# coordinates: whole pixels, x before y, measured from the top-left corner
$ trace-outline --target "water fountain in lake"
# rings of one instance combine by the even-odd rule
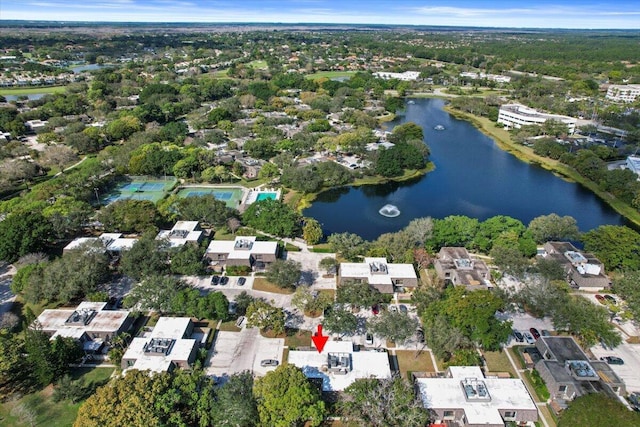
[[[387,204],[379,210],[379,214],[390,218],[396,217],[400,215],[400,211],[397,206],[391,204]]]

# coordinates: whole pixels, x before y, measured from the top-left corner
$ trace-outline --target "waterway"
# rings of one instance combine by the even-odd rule
[[[306,216],[315,218],[322,224],[325,234],[348,231],[372,241],[381,234],[400,230],[414,218],[423,217],[443,218],[450,215],[463,215],[483,220],[496,215],[506,215],[520,220],[526,225],[535,217],[552,213],[573,216],[583,232],[605,224],[624,225],[624,218],[580,184],[568,182],[541,167],[523,162],[499,148],[492,139],[483,134],[468,122],[457,119],[443,110],[444,101],[440,99],[417,99],[407,105],[404,113],[388,124],[390,129],[398,124],[411,121],[423,126],[426,141],[431,150],[430,160],[435,164],[435,170],[420,178],[407,182],[334,189],[320,194],[310,207],[302,213]],[[379,210],[386,204],[396,205],[400,211],[400,216],[391,218],[380,215]],[[433,129],[440,124],[445,130]]]

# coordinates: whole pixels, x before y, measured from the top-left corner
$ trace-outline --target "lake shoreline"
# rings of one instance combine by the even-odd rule
[[[635,226],[640,228],[640,213],[630,206],[611,195],[599,189],[596,183],[583,177],[570,167],[555,160],[536,155],[532,149],[513,142],[509,135],[501,135],[498,131],[503,130],[497,128],[493,129],[489,126],[496,125],[488,119],[460,111],[453,108],[448,104],[443,108],[454,117],[469,122],[481,132],[492,139],[500,149],[512,155],[525,163],[537,165],[555,174],[566,181],[576,183],[587,189]]]

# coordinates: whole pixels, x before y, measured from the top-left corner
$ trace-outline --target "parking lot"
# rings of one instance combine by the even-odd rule
[[[284,344],[284,339],[271,339],[262,337],[257,328],[243,329],[239,332],[219,331],[209,353],[208,360],[205,366],[207,374],[219,377],[224,377],[244,371],[249,371],[256,375],[262,376],[276,367],[261,367],[260,362],[264,359],[275,359],[282,363],[282,356]]]
[[[631,392],[635,391],[640,392],[640,344],[629,344],[624,342],[619,346],[612,350],[605,349],[601,345],[597,345],[591,348],[591,351],[596,358],[607,356],[616,356],[622,358],[625,363],[622,365],[610,365],[614,372],[625,382],[627,391]]]

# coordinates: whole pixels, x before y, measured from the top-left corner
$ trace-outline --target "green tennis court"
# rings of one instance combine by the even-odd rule
[[[155,203],[161,199],[173,188],[177,181],[174,177],[166,177],[166,179],[160,179],[148,177],[129,177],[127,180],[120,183],[110,192],[101,199],[102,204],[109,204],[118,200],[124,200],[128,199],[139,200],[148,200]]]
[[[187,188],[182,188],[178,191],[177,196],[182,198],[187,197],[196,197],[211,194],[218,200],[224,201],[228,207],[237,209],[242,199],[244,193],[244,189],[239,187],[185,187]]]

